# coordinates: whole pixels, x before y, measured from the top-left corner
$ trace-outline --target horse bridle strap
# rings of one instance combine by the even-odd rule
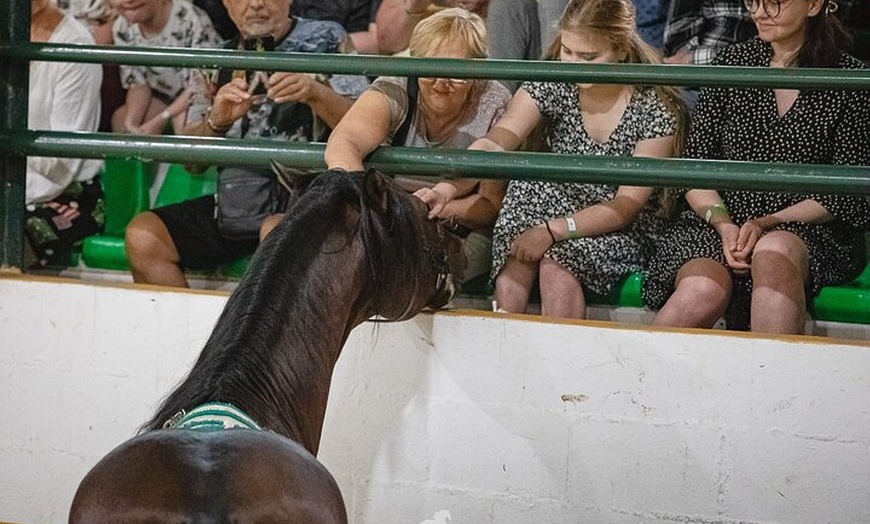
[[[231,429],[242,429],[263,430],[256,422],[242,410],[230,404],[219,402],[210,402],[198,406],[190,411],[181,410],[163,424],[163,429],[183,429],[203,431],[221,431]]]

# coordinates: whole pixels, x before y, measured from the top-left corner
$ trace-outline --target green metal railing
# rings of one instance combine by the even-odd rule
[[[524,152],[501,153],[480,151],[389,147],[377,150],[368,158],[370,166],[386,171],[414,175],[438,174],[447,178],[465,177],[526,179],[568,182],[580,180],[598,183],[658,186],[688,186],[700,188],[775,190],[784,188],[801,192],[830,192],[834,187],[839,194],[870,194],[870,175],[865,167],[794,164],[756,164],[744,162],[601,156],[585,156]],[[100,133],[95,134],[29,131],[23,131],[4,137],[0,149],[39,156],[94,157],[129,157],[178,163],[248,166],[265,166],[273,158],[292,167],[317,169],[325,167],[323,159],[324,144],[219,138],[163,136],[137,136]]]
[[[21,267],[25,156],[129,157],[179,163],[266,165],[272,157],[297,168],[323,168],[323,144],[159,136],[139,136],[102,133],[72,133],[26,130],[27,68],[29,60],[70,61],[196,67],[380,75],[436,76],[633,84],[843,89],[870,89],[870,70],[773,70],[765,68],[640,65],[586,65],[537,61],[429,59],[365,56],[260,53],[224,50],[176,49],[144,49],[28,43],[29,7],[21,0],[0,3],[0,16],[9,21],[0,34],[0,58],[5,72],[0,134],[0,181],[3,185],[0,213],[2,232],[0,239],[0,267]],[[385,171],[412,174],[438,174],[449,177],[509,178],[661,186],[729,188],[870,194],[870,168],[623,157],[593,157],[521,152],[504,153],[406,148],[382,148],[371,155],[370,165]]]

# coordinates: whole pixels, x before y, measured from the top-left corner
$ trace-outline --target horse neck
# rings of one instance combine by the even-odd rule
[[[361,297],[365,284],[362,275],[366,274],[364,254],[357,238],[346,248],[329,256],[335,259],[328,262],[308,264],[304,270],[284,266],[280,253],[262,255],[267,259],[259,275],[258,284],[242,291],[237,302],[240,306],[239,314],[221,323],[229,333],[229,353],[235,348],[246,348],[252,358],[247,381],[223,388],[224,396],[246,399],[245,408],[263,426],[301,443],[312,453],[317,452],[334,366],[351,330],[369,316],[368,303]],[[272,303],[260,308],[255,305],[261,296],[272,297]],[[270,370],[267,375],[251,371],[264,368]]]
[[[300,235],[301,228],[288,228],[282,223],[260,248],[246,276],[231,297],[200,357],[187,379],[170,397],[149,426],[153,428],[180,409],[189,409],[200,403],[214,400],[232,403],[246,412],[263,427],[299,442],[313,454],[317,452],[333,369],[350,331],[372,314],[369,302],[363,298],[367,268],[362,242],[356,236],[349,243],[325,232],[320,240],[312,241],[310,228]],[[343,243],[343,249],[333,249],[332,244]]]

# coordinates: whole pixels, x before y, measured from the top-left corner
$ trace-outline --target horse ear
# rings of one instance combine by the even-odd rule
[[[316,173],[307,172],[294,168],[282,164],[275,159],[271,159],[270,162],[271,169],[276,176],[278,182],[289,191],[291,195],[297,195],[315,178]]]
[[[384,175],[374,169],[370,169],[365,173],[363,182],[364,194],[369,207],[380,213],[386,213],[388,206],[388,197],[389,183]]]

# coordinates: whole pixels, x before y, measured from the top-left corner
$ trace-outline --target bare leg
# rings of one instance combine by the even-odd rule
[[[162,220],[156,215],[150,212],[144,212],[134,217],[126,229],[125,248],[135,282],[176,287],[189,287],[185,277],[179,265],[180,259],[177,249]]]
[[[805,283],[808,277],[808,251],[803,241],[794,234],[783,231],[774,231],[763,236],[756,245],[753,251],[751,270],[753,285],[751,304],[751,326],[753,332],[774,333],[804,333],[806,317]]]
[[[495,292],[497,304],[499,308],[512,313],[525,313],[531,288],[537,275],[538,264],[521,262],[513,258],[509,258],[505,266],[496,278],[495,283],[496,288]]]
[[[570,271],[551,259],[543,258],[539,267],[541,295],[541,307],[543,316],[566,318],[585,318],[586,310],[585,297],[580,282]]]
[[[677,274],[674,292],[655,317],[654,325],[680,327],[712,327],[724,313],[730,301],[732,286],[730,274],[721,264],[714,260],[706,258],[692,259],[683,265]]]

